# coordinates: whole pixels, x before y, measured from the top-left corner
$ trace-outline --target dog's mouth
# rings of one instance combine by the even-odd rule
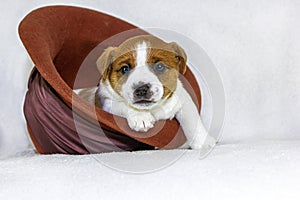
[[[139,105],[148,106],[153,104],[156,103],[155,101],[151,100],[137,100],[139,101],[135,101],[134,104]]]

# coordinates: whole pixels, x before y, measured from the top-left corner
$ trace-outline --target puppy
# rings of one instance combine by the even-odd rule
[[[100,83],[98,88],[83,89],[75,91],[81,96],[100,107],[107,112],[126,118],[130,128],[138,132],[145,132],[152,128],[156,121],[176,118],[179,122],[184,132],[187,139],[187,144],[193,149],[198,149],[212,147],[216,144],[216,140],[209,136],[203,125],[195,104],[179,79],[179,73],[184,74],[186,70],[186,62],[187,58],[183,49],[177,43],[167,43],[151,35],[135,36],[127,40],[117,47],[111,47],[107,48],[97,61],[97,66],[102,76]]]

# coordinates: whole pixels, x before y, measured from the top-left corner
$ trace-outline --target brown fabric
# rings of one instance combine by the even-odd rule
[[[125,119],[110,114],[96,107],[97,121],[93,116],[93,106],[78,96],[73,94],[72,88],[76,88],[94,86],[99,82],[100,76],[96,68],[96,60],[101,54],[106,47],[117,45],[128,38],[136,35],[145,34],[143,30],[138,29],[129,32],[117,38],[109,38],[123,31],[135,29],[136,27],[124,21],[102,13],[87,9],[68,6],[50,6],[35,10],[26,16],[22,21],[19,27],[19,34],[22,41],[38,71],[30,80],[38,80],[39,84],[34,87],[29,83],[29,89],[24,107],[24,111],[28,126],[40,149],[45,153],[87,153],[87,150],[80,146],[79,136],[75,136],[77,132],[73,131],[69,141],[67,138],[59,145],[52,145],[53,141],[49,141],[49,128],[57,126],[56,121],[43,121],[35,114],[45,110],[52,111],[41,104],[40,110],[32,111],[35,104],[32,90],[44,88],[48,84],[46,92],[53,91],[54,96],[50,98],[53,105],[48,103],[48,96],[42,104],[47,103],[50,107],[55,105],[61,114],[67,118],[72,119],[72,110],[85,121],[87,131],[91,130],[87,127],[100,123],[101,127],[110,133],[109,138],[113,138],[115,144],[126,150],[145,149],[149,149],[148,145],[160,147],[167,147],[171,148],[176,147],[184,143],[185,137],[176,120],[161,121],[156,123],[155,127],[147,133],[136,133],[130,130]],[[185,77],[188,81],[196,95],[195,101],[198,105],[200,110],[201,103],[200,92],[196,79],[188,69]],[[101,146],[93,145],[87,149],[92,149],[92,152],[114,151],[114,147]],[[116,124],[115,118],[120,124],[126,128],[121,128]],[[78,79],[77,75],[79,69],[81,75]],[[54,113],[50,113],[53,118],[57,117]],[[154,132],[162,128],[158,133]],[[75,147],[67,147],[75,144]],[[60,133],[64,132],[62,127]],[[94,140],[95,143],[102,142]],[[147,144],[143,146],[140,142]],[[35,116],[35,118],[28,116],[30,115]],[[94,134],[97,135],[94,131],[90,136]],[[61,105],[65,105],[62,110]],[[48,129],[42,127],[48,127]]]
[[[36,139],[34,135],[33,135],[31,130],[27,124],[27,130],[31,139],[31,140],[33,143],[36,149],[40,154],[44,154],[44,152],[41,146],[40,145],[40,144]]]
[[[24,111],[28,125],[29,132],[36,149],[41,153],[51,153],[80,154],[94,153],[116,151],[129,151],[145,149],[153,149],[152,147],[137,141],[125,135],[103,129],[98,126],[75,114],[56,94],[48,83],[43,79],[38,71],[34,69],[30,77],[28,85],[28,91],[25,98]]]

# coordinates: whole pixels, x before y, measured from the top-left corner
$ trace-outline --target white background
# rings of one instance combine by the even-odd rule
[[[16,152],[23,152],[0,160],[0,199],[85,199],[196,199],[241,199],[245,200],[262,199],[296,200],[300,199],[299,187],[300,183],[300,122],[300,37],[300,2],[296,0],[193,0],[178,1],[164,0],[97,0],[61,1],[65,4],[86,7],[112,14],[141,27],[155,27],[174,30],[189,37],[198,43],[207,53],[218,69],[223,80],[226,96],[226,118],[221,141],[207,158],[199,160],[197,151],[170,150],[111,153],[92,155],[40,155],[30,150],[23,151],[29,146],[22,109],[27,80],[33,66],[18,37],[17,27],[21,19],[33,9],[50,4],[62,4],[48,0],[2,0],[0,4],[0,70],[0,157],[10,155]],[[151,169],[156,172],[137,175],[113,170],[101,162],[114,166],[120,170],[130,169],[135,172]],[[175,162],[162,169],[160,163],[173,156],[182,156]]]
[[[221,143],[235,143],[270,139],[277,140],[300,139],[300,133],[300,37],[300,2],[296,0],[292,1],[284,0],[248,0],[244,1],[234,0],[219,1],[213,0],[192,1],[150,0],[137,1],[131,0],[104,0],[100,1],[90,0],[65,1],[63,4],[82,6],[104,12],[119,17],[140,27],[156,27],[170,29],[186,35],[198,43],[207,53],[218,69],[223,80],[226,96],[226,118],[222,136]],[[54,1],[34,1],[2,0],[0,10],[0,36],[1,40],[0,53],[0,94],[0,155],[5,155],[20,151],[28,147],[24,118],[22,112],[23,100],[26,89],[26,84],[30,71],[33,66],[18,36],[17,29],[20,20],[33,9],[50,4],[61,4]]]

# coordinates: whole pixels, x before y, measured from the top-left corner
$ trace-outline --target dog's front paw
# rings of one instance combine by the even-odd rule
[[[194,149],[210,149],[212,148],[216,145],[217,141],[216,139],[208,135],[207,136],[204,141],[196,136],[190,145],[191,148]]]
[[[137,112],[135,113],[131,113],[128,117],[127,119],[129,127],[135,131],[140,132],[145,132],[147,131],[154,126],[155,120],[151,113],[145,112]]]

